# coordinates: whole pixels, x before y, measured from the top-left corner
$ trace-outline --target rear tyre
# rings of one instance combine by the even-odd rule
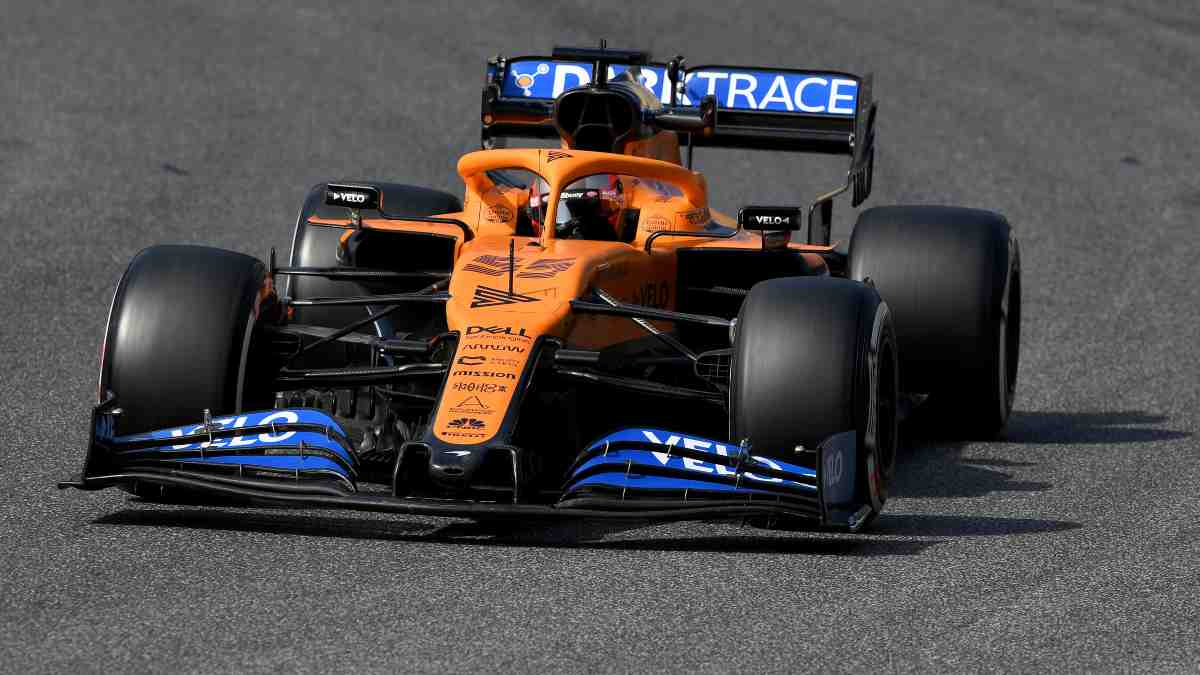
[[[1019,360],[1021,285],[1019,249],[1007,220],[999,214],[980,210],[939,206],[894,206],[869,209],[861,215],[855,227],[849,250],[849,277],[874,284],[893,312],[901,361],[901,391],[929,395],[922,415],[939,433],[966,438],[988,438],[1002,430],[1010,416],[1014,400]]]
[[[268,367],[267,359],[257,358],[257,312],[265,274],[265,265],[255,258],[235,252],[199,246],[158,246],[145,249],[134,257],[115,292],[102,351],[100,390],[113,392],[122,411],[117,420],[117,433],[126,434],[199,422],[204,409],[218,415],[271,407],[270,374],[258,371]]]
[[[869,286],[849,280],[825,277],[794,277],[769,280],[755,285],[741,308],[736,328],[730,395],[730,437],[735,443],[748,438],[755,454],[794,462],[797,445],[812,451],[830,435],[855,430],[859,461],[856,493],[871,506],[870,520],[882,510],[895,469],[897,446],[897,406],[898,394],[897,345],[888,307]]]

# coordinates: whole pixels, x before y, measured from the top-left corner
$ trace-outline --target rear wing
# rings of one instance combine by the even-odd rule
[[[776,69],[715,65],[686,67],[682,56],[665,63],[648,62],[643,53],[608,50],[555,50],[555,56],[497,57],[487,63],[481,119],[483,148],[494,147],[498,139],[510,137],[558,138],[553,118],[555,99],[565,91],[593,84],[593,74],[602,68],[603,80],[614,80],[628,71],[659,100],[663,109],[655,115],[664,118],[673,113],[695,117],[705,103],[716,106],[715,124],[701,133],[679,132],[681,146],[688,147],[688,167],[694,147],[721,147],[844,155],[851,157],[845,186],[819,197],[810,209],[810,240],[828,241],[828,236],[812,231],[814,214],[821,215],[827,232],[833,197],[852,189],[852,206],[857,206],[869,196],[874,152],[876,104],[872,97],[872,76],[821,70]]]

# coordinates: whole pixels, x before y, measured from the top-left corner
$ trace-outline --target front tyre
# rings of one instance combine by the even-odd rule
[[[111,309],[101,357],[100,393],[113,392],[122,411],[117,420],[119,435],[199,422],[205,408],[215,415],[272,407],[272,395],[267,360],[258,356],[257,318],[264,287],[265,265],[255,258],[235,252],[199,246],[170,245],[147,248],[135,256],[118,285]]]
[[[798,277],[767,280],[754,286],[740,310],[736,333],[730,395],[730,436],[733,443],[748,439],[755,454],[792,462],[836,434],[852,431],[857,445],[854,502],[871,507],[863,522],[873,519],[884,507],[895,470],[898,445],[897,424],[898,378],[897,344],[888,306],[869,285],[828,277]]]

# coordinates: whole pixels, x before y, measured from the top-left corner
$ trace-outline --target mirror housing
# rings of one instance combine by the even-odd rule
[[[330,183],[326,185],[325,204],[331,206],[336,206],[355,209],[382,210],[382,195],[378,188],[371,186],[366,186]]]

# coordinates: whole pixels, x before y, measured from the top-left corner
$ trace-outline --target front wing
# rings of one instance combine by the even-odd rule
[[[343,429],[324,412],[312,409],[281,409],[206,419],[195,425],[124,436],[111,433],[118,410],[112,398],[94,409],[91,435],[81,478],[58,486],[92,490],[115,486],[130,488],[149,485],[295,507],[345,509],[415,515],[479,518],[673,520],[741,518],[757,516],[799,518],[820,526],[857,530],[870,514],[870,506],[855,503],[857,455],[853,432],[834,435],[796,463],[751,453],[749,448],[657,429],[623,429],[607,436],[584,448],[568,471],[558,500],[551,504],[412,497],[360,490],[358,458]]]

